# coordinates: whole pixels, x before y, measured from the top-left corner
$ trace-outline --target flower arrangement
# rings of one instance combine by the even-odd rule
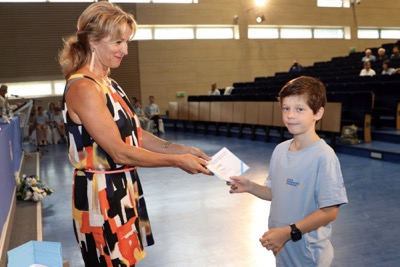
[[[55,191],[49,187],[41,180],[36,175],[32,175],[28,176],[24,174],[21,178],[18,172],[15,173],[16,185],[16,193],[17,199],[22,200],[29,201],[31,200],[37,202],[41,200],[46,196],[50,195]]]

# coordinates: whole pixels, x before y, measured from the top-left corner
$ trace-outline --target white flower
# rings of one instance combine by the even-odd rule
[[[38,193],[40,193],[44,192],[44,190],[37,187],[32,187],[32,191],[33,190]]]
[[[31,200],[36,201],[36,202],[41,200],[46,196],[50,195],[55,191],[50,188],[41,180],[36,176],[32,175],[28,177],[24,174],[22,179],[19,178],[19,173],[17,172],[16,171],[15,176],[17,187],[17,198],[20,199],[27,200],[25,201]]]
[[[29,189],[26,193],[24,200],[27,201],[25,200],[30,200],[32,196],[32,192],[30,192]]]
[[[36,191],[35,193],[34,191],[32,199],[37,202],[39,200],[39,196]]]

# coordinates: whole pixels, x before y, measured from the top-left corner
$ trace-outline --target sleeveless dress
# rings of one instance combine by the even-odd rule
[[[69,158],[74,169],[72,202],[74,231],[86,266],[132,266],[145,257],[144,247],[154,243],[141,184],[135,167],[119,165],[114,162],[89,134],[83,125],[75,124],[68,115],[68,108],[65,102],[66,93],[74,81],[81,79],[89,79],[98,84],[107,98],[107,106],[120,132],[122,141],[133,146],[141,147],[141,131],[140,124],[126,95],[116,82],[112,80],[111,85],[107,86],[94,78],[81,74],[75,74],[68,79],[63,98],[63,114],[66,127]]]

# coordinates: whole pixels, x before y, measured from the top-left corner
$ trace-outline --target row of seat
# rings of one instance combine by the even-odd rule
[[[201,123],[207,124],[212,123],[218,124],[223,123],[227,124],[228,128],[228,135],[231,126],[238,126],[239,130],[239,136],[242,136],[242,130],[244,126],[250,126],[252,130],[252,136],[255,137],[255,126],[262,126],[266,128],[267,136],[269,136],[269,127],[275,127],[280,128],[282,134],[285,127],[282,120],[279,102],[275,101],[194,101],[193,97],[190,102],[170,102],[168,115],[170,120],[190,121],[196,124]],[[341,115],[342,103],[327,103],[325,110],[325,114],[322,120],[317,124],[316,128],[318,131],[329,132],[334,135],[341,132]],[[196,100],[202,100],[200,98]]]
[[[359,106],[364,107],[360,110],[368,110],[373,116],[372,122],[374,126],[378,127],[382,126],[382,118],[386,118],[383,125],[394,129],[400,130],[400,74],[393,75],[379,75],[371,77],[369,76],[334,76],[321,79],[326,84],[328,100],[333,101],[344,102],[344,110],[351,108],[355,109]],[[259,76],[254,82],[243,84],[231,91],[232,96],[224,99],[212,99],[206,98],[206,100],[225,101],[235,101],[240,99],[253,101],[259,99],[267,101],[271,99],[274,100],[278,94],[279,90],[283,87],[286,80],[282,79],[280,85],[277,83],[273,85],[266,85]],[[367,99],[371,99],[370,94],[374,94],[371,105],[371,100],[365,101],[357,99],[347,108],[347,97],[346,93],[359,92],[369,91]],[[190,101],[192,97],[187,98]],[[360,105],[356,105],[359,101]],[[358,113],[362,113],[359,109]]]
[[[399,93],[400,87],[400,74],[391,75],[359,76],[362,65],[361,59],[364,55],[364,52],[353,52],[347,56],[333,57],[330,61],[322,62],[316,62],[311,66],[305,67],[304,71],[300,73],[284,72],[277,72],[274,76],[260,77],[255,77],[254,81],[246,82],[237,82],[233,84],[234,89],[229,96],[216,97],[200,96],[188,96],[188,102],[200,102],[207,101],[211,102],[248,101],[275,101],[279,91],[286,83],[292,79],[302,75],[307,75],[318,78],[326,84],[328,101],[342,103],[341,118],[341,126],[351,124],[355,124],[361,128],[364,134],[363,139],[367,142],[371,140],[371,127],[372,121],[378,128],[381,124],[382,118],[385,118],[389,126],[400,130],[400,97]],[[386,44],[382,45],[390,54],[392,46],[400,43],[400,41],[394,44]],[[400,59],[391,59],[391,63],[400,67]],[[375,63],[376,67],[377,66],[383,62]],[[377,51],[378,47],[372,51]]]
[[[357,82],[362,83],[385,82],[400,82],[400,74],[388,75],[362,76],[351,74],[341,73],[340,75],[336,73],[330,73],[330,75],[316,75],[312,76],[318,78],[327,85],[327,89],[329,92],[330,88],[329,87],[330,83],[338,83]],[[304,74],[305,73],[293,73],[295,74],[280,75],[272,77],[255,77],[254,81],[248,82],[237,82],[233,84],[234,89],[241,88],[262,87],[266,90],[275,89],[279,89],[283,87],[285,83],[292,79]]]
[[[328,103],[341,103],[341,113],[338,131],[342,126],[354,124],[360,128],[360,138],[367,142],[371,142],[371,125],[374,108],[375,94],[371,91],[337,91],[333,92],[327,92],[327,97]],[[210,96],[188,96],[188,102],[189,104],[193,102],[198,103],[209,102],[213,103],[224,102],[243,102],[252,103],[257,106],[257,102],[274,102],[278,106],[277,97],[277,93],[266,93],[260,94],[252,93],[254,94]],[[273,127],[276,124],[272,123]]]

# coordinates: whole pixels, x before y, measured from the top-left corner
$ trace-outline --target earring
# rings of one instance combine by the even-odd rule
[[[95,55],[95,51],[93,48],[90,62],[89,70],[92,72],[94,71],[94,61]]]

